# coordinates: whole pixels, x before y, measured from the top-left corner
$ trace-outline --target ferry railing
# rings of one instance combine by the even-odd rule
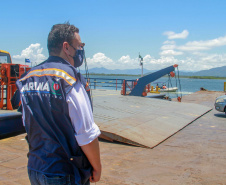
[[[121,94],[124,95],[128,95],[136,85],[137,84],[137,80],[131,80],[119,79],[101,78],[87,78],[87,80],[91,89],[104,89],[117,90],[121,90]],[[149,83],[146,87],[146,89],[149,93],[150,91],[150,85]]]
[[[87,80],[91,89],[104,89],[119,90],[117,89],[121,90],[121,87],[123,83],[124,79],[116,79],[100,78],[87,78]]]

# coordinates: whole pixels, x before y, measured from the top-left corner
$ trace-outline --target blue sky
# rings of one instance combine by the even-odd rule
[[[160,1],[144,0],[135,1],[131,0],[85,0],[81,1],[73,0],[64,1],[54,0],[32,0],[10,1],[1,1],[0,49],[10,52],[14,63],[24,63],[24,58],[29,58],[32,62],[37,63],[41,62],[48,57],[47,44],[47,36],[53,24],[69,21],[80,29],[81,40],[86,43],[85,50],[89,68],[98,67],[104,67],[110,69],[130,69],[139,68],[138,57],[139,51],[144,59],[144,68],[156,70],[178,63],[181,70],[191,71],[195,71],[217,67],[226,66],[226,15],[225,11],[226,7],[226,1],[218,0],[183,0]]]

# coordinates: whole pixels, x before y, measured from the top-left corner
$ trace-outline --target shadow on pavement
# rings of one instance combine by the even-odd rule
[[[2,139],[6,139],[12,137],[22,134],[26,133],[24,129],[23,131],[20,131],[6,134],[1,134],[0,137],[0,141]]]
[[[224,113],[217,113],[219,114],[214,114],[214,116],[221,118],[226,118],[226,114]]]
[[[138,146],[133,145],[125,143],[124,143],[117,141],[113,140],[115,141],[109,141],[102,138],[98,138],[99,141],[107,143],[116,144],[128,146],[135,147],[140,147]]]

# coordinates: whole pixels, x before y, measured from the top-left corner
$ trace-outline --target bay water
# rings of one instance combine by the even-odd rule
[[[151,83],[151,85],[155,87],[158,83],[158,85],[164,84],[168,87],[173,87],[177,86],[178,88],[178,92],[176,93],[169,93],[169,97],[174,98],[178,94],[183,96],[184,95],[190,94],[200,90],[200,88],[203,88],[210,91],[223,91],[224,89],[224,82],[226,82],[226,79],[203,79],[183,78],[178,79],[180,80],[174,78],[170,78],[170,81],[168,77],[163,77]],[[138,76],[123,76],[117,75],[119,76],[99,75],[90,75],[89,77],[94,80],[92,81],[98,82],[96,88],[101,89],[108,89],[115,90],[116,88],[115,84],[116,84],[114,79],[117,79],[117,90],[121,90],[121,86],[122,80],[135,80],[140,77]],[[180,92],[180,88],[181,86],[181,90]],[[95,87],[90,87],[93,88]]]

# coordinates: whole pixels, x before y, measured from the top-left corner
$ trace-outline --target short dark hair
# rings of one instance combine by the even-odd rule
[[[50,32],[48,36],[47,46],[48,48],[49,54],[53,53],[58,54],[61,52],[62,48],[64,42],[68,42],[71,45],[74,38],[74,32],[79,33],[79,29],[73,25],[69,25],[71,24],[68,22],[67,22],[63,24],[57,24],[53,25]]]

